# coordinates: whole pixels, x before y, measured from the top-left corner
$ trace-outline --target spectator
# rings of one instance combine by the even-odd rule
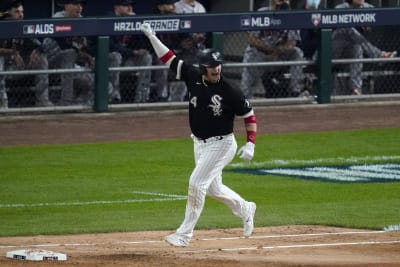
[[[152,66],[152,57],[149,51],[149,45],[147,40],[143,36],[133,35],[120,35],[111,37],[111,51],[119,52],[122,56],[122,66]],[[137,77],[137,84],[134,95],[134,102],[139,103],[148,102],[150,97],[151,72],[149,69],[144,71],[139,71]],[[131,0],[114,0],[114,16],[134,16],[135,14],[132,6],[134,2]]]
[[[76,36],[71,37],[47,38],[43,41],[46,48],[49,65],[50,68],[63,68],[70,69],[89,68],[93,69],[95,62],[95,48],[92,40],[86,37]],[[93,105],[94,73],[77,73],[75,74],[65,73],[61,75],[61,96],[60,105],[82,104]],[[52,16],[55,18],[82,18],[83,5],[87,2],[83,0],[61,0],[56,3],[64,9],[56,13]],[[110,66],[120,66],[121,55],[117,53],[111,53],[109,58]],[[118,87],[118,80],[113,79],[113,84],[108,84],[109,96],[114,90],[114,86]]]
[[[397,52],[385,52],[376,47],[363,36],[363,32],[370,29],[360,28],[356,28],[340,28],[335,30],[332,35],[332,40],[333,58],[342,58],[361,59],[365,56],[372,58],[388,58],[396,56]],[[358,95],[362,95],[362,73],[363,63],[350,63],[349,66],[350,76],[345,89],[351,94]],[[347,1],[334,7],[336,8],[371,8],[374,6],[362,0],[345,0]]]
[[[184,101],[187,91],[186,85],[181,81],[176,80],[174,76],[171,71],[167,70],[155,70],[153,75],[156,85],[156,89],[153,95],[154,101]],[[181,44],[182,34],[172,33],[168,33],[164,34],[158,34],[159,39],[177,54],[181,53],[182,49]],[[155,14],[166,15],[176,14],[175,4],[178,0],[158,0],[156,6]],[[153,54],[153,65],[164,65],[154,53]]]
[[[201,13],[206,13],[206,10],[203,5],[199,2],[195,0],[181,0],[175,4],[176,9],[176,13],[182,14]]]
[[[182,50],[179,54],[180,57],[185,59],[185,62],[191,64],[197,64],[199,55],[201,51],[205,49],[206,33],[193,33],[182,36],[181,44]],[[193,0],[181,0],[175,3],[176,11],[177,15],[178,14],[206,13],[206,10],[202,4],[197,1]]]
[[[316,60],[317,55],[317,51],[320,41],[321,36],[320,33],[320,29],[310,28],[308,29],[301,29],[300,32],[300,40],[301,38],[300,45],[299,45],[304,54],[304,57],[308,59]],[[307,0],[304,9],[309,10],[314,10],[319,9],[320,1],[321,0]]]
[[[292,30],[264,30],[260,31],[247,32],[249,46],[248,45],[244,52],[243,63],[263,62],[274,61],[295,61],[303,59],[303,52],[296,46],[300,38],[298,31]],[[254,98],[254,89],[256,86],[258,81],[267,73],[278,71],[285,67],[278,66],[276,67],[261,68],[247,67],[243,68],[241,80],[241,89],[247,98]],[[303,66],[299,65],[290,65],[290,71],[291,77],[289,87],[289,94],[292,96],[298,96],[303,95]],[[263,7],[257,10],[259,11],[276,10],[283,10],[290,9],[290,0],[272,0],[270,7]]]
[[[318,47],[321,41],[321,33],[320,29],[316,28],[309,28],[305,29],[300,29],[300,36],[301,42],[300,40],[299,46],[303,52],[306,59],[316,61],[318,53]],[[304,80],[304,89],[310,93],[315,93],[314,90],[316,86],[316,80],[313,75],[306,74]],[[314,10],[319,9],[320,0],[307,0],[303,8],[306,10]],[[316,73],[315,65],[310,65],[305,68],[306,71]]]
[[[0,71],[9,70],[47,69],[47,61],[40,42],[38,39],[9,39],[0,41]],[[45,75],[41,74],[34,75],[34,87],[36,103],[34,104],[37,106],[54,106],[49,99],[48,90],[48,84]],[[3,19],[16,20],[24,20],[24,8],[22,0],[7,0],[2,3],[4,8]],[[8,108],[8,100],[5,82],[6,76],[2,75],[0,77],[0,108]],[[13,79],[21,79],[17,76],[9,76]]]
[[[94,67],[94,57],[87,52],[87,38],[74,36],[73,37],[57,38],[44,38],[44,45],[48,60],[49,68],[58,68],[67,69],[82,68],[83,66]],[[92,91],[94,87],[94,79],[93,75],[87,73],[83,74],[79,73],[75,74],[67,73],[60,74],[61,96],[59,104],[62,105],[70,105],[79,103],[81,100],[89,104],[92,100]],[[76,0],[59,0],[56,5],[63,7],[62,11],[57,12],[52,16],[55,18],[59,18],[63,17],[68,18],[80,18],[83,8],[84,1]],[[77,86],[77,93],[74,89],[74,81]]]

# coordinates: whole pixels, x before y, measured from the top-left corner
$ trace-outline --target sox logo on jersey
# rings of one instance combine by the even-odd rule
[[[213,115],[216,116],[221,116],[222,112],[221,103],[222,98],[221,96],[216,94],[212,96],[211,101],[214,104],[210,104],[209,107],[211,107],[213,111]]]

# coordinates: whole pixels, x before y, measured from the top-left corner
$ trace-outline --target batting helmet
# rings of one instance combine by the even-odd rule
[[[206,68],[215,67],[222,64],[222,57],[221,53],[213,49],[206,49],[202,51],[199,58],[199,66],[201,74],[205,74],[207,73]]]

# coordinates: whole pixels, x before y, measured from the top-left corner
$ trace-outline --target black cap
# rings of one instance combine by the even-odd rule
[[[173,4],[177,2],[179,0],[157,0],[157,5],[169,4]]]
[[[77,4],[81,3],[82,4],[86,4],[86,0],[60,0],[56,2],[58,3],[57,4],[60,6],[64,6],[66,4]]]
[[[3,2],[0,5],[0,11],[3,12],[10,10],[11,8],[15,8],[21,6],[19,5],[23,5],[23,1],[21,0],[5,0],[0,2]]]
[[[200,54],[199,65],[200,65],[207,68],[211,67],[215,67],[222,64],[222,56],[220,52],[213,49],[204,49]]]
[[[121,5],[123,6],[132,5],[135,3],[131,0],[114,0],[114,5]]]

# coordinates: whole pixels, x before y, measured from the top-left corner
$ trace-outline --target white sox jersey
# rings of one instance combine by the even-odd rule
[[[178,79],[185,81],[189,92],[189,121],[192,133],[197,137],[201,139],[206,139],[210,137],[226,135],[233,132],[234,116],[245,116],[252,111],[252,107],[250,103],[239,89],[234,88],[224,81],[222,77],[217,83],[214,83],[203,80],[198,68],[187,64],[177,57],[171,62],[170,69],[176,73]]]

